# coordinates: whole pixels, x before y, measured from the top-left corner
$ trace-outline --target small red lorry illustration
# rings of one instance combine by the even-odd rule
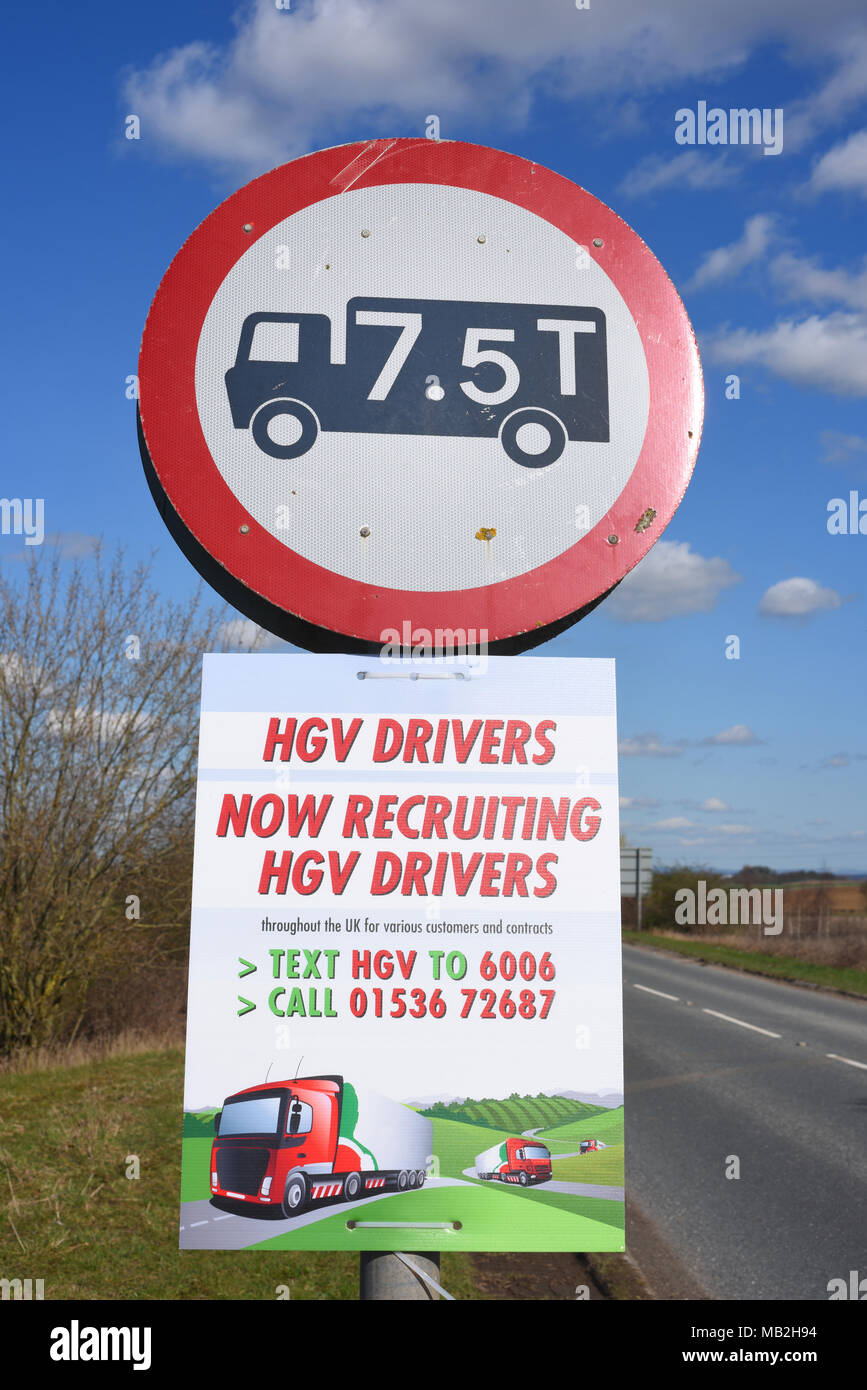
[[[261,1084],[229,1095],[215,1118],[210,1170],[212,1198],[245,1203],[244,1215],[262,1215],[278,1207],[286,1217],[296,1216],[312,1203],[340,1198],[346,1201],[386,1192],[399,1192],[422,1187],[432,1151],[432,1121],[382,1095],[358,1090],[341,1076],[308,1077]]]
[[[605,1149],[606,1145],[600,1141],[594,1140],[585,1140],[580,1142],[580,1154],[582,1155],[590,1151],[595,1151]]]
[[[550,1151],[544,1145],[524,1137],[510,1137],[475,1157],[476,1177],[487,1181],[496,1180],[517,1183],[523,1186],[550,1180],[552,1175]]]

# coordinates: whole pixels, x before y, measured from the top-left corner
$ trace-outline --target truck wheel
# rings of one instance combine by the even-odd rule
[[[350,1173],[347,1177],[345,1181],[343,1193],[344,1199],[348,1201],[353,1201],[357,1199],[361,1190],[361,1179],[358,1173]]]
[[[409,1170],[407,1177],[407,1184],[409,1189],[416,1189],[418,1176],[415,1170]]]
[[[418,1170],[417,1175],[417,1184],[418,1188],[422,1188],[424,1186],[426,1174],[425,1174],[424,1170]]]
[[[402,1191],[406,1190],[408,1183],[408,1173],[404,1170],[399,1173],[397,1181],[397,1186],[398,1190]]]
[[[261,450],[272,458],[283,459],[297,458],[309,451],[318,437],[319,423],[313,411],[302,402],[287,398],[270,401],[260,407],[251,420],[251,430],[254,441]],[[271,437],[268,426],[281,415],[295,421],[301,431],[291,443],[280,443]]]
[[[567,441],[566,430],[559,418],[549,411],[536,408],[524,408],[515,411],[504,420],[500,429],[500,442],[505,452],[512,461],[529,468],[542,468],[556,462],[564,451]]]
[[[282,1202],[282,1210],[284,1217],[289,1218],[298,1215],[304,1208],[307,1202],[308,1194],[308,1187],[306,1177],[301,1173],[296,1173],[289,1178],[285,1190]]]
[[[525,1187],[528,1185],[529,1179],[528,1174],[522,1170],[519,1175],[519,1181],[520,1185]]]

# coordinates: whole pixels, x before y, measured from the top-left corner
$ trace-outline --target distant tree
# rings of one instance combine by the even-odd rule
[[[0,570],[0,1055],[62,1036],[91,984],[127,934],[148,921],[165,921],[167,884],[176,880],[179,865],[188,865],[192,832],[201,654],[224,648],[225,613],[203,608],[201,593],[185,602],[166,601],[150,584],[151,565],[129,566],[120,551],[108,562],[97,545],[92,556],[65,571],[58,548],[28,558],[22,571]]]
[[[726,881],[717,872],[707,867],[682,865],[677,865],[653,873],[650,890],[643,900],[643,924],[646,929],[658,928],[688,932],[693,929],[687,924],[681,925],[674,920],[677,907],[676,895],[679,889],[687,888],[698,894],[698,880],[704,880],[708,889],[721,886]]]

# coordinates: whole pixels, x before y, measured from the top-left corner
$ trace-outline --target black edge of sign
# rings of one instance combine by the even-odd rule
[[[383,645],[329,630],[314,624],[272,603],[239,581],[209,553],[189,529],[173,506],[161,483],[149,451],[142,424],[140,410],[137,405],[137,428],[140,454],[148,485],[161,517],[173,539],[193,566],[212,589],[242,614],[281,639],[313,653],[376,656],[381,654]],[[513,636],[487,642],[484,649],[491,655],[519,655],[552,639],[592,612],[618,585],[614,585],[582,608],[551,623]],[[480,619],[478,631],[486,630]]]

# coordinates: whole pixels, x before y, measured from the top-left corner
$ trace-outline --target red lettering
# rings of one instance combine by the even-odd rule
[[[348,732],[344,735],[342,718],[332,719],[332,728],[336,761],[345,762],[362,726],[363,720],[359,717],[355,717],[351,722]]]
[[[557,864],[558,856],[553,853],[547,853],[540,856],[536,866],[538,873],[543,877],[543,884],[533,888],[533,895],[540,898],[550,896],[557,886],[557,880],[547,867],[549,863]]]
[[[409,852],[406,857],[405,868],[401,892],[403,896],[408,896],[414,891],[421,896],[427,896],[425,876],[430,870],[432,863],[431,856],[424,852]]]
[[[295,717],[287,719],[287,726],[284,731],[280,732],[280,721],[278,717],[272,717],[269,722],[264,749],[262,757],[264,761],[272,761],[275,749],[279,744],[281,750],[280,755],[280,761],[286,761],[290,759],[296,724]]]
[[[317,761],[321,758],[327,747],[327,741],[323,736],[311,737],[313,730],[327,731],[327,723],[318,716],[313,716],[300,725],[295,745],[298,756],[303,762],[308,763]]]
[[[233,794],[224,793],[216,834],[221,837],[226,837],[230,823],[235,835],[243,837],[246,833],[247,824],[252,800],[251,794],[244,793],[241,797],[240,808],[236,803]]]
[[[491,853],[485,854],[485,862],[479,891],[481,896],[497,896],[498,890],[496,885],[502,875],[499,866],[505,857],[503,853]]]
[[[403,761],[408,763],[417,758],[418,762],[428,763],[428,758],[426,744],[433,734],[433,726],[428,720],[412,718],[407,722],[406,740],[403,753]]]
[[[503,896],[512,896],[516,890],[519,896],[528,897],[528,890],[526,884],[526,876],[532,868],[532,859],[527,855],[519,853],[510,853],[507,858],[503,886]]]
[[[570,829],[572,834],[577,840],[587,842],[595,837],[601,825],[601,818],[596,815],[588,815],[584,821],[583,817],[584,813],[588,808],[594,811],[602,810],[600,804],[595,798],[585,797],[574,804],[570,819]]]
[[[535,731],[535,737],[541,751],[533,755],[533,763],[539,765],[551,761],[555,754],[555,748],[552,742],[547,736],[547,731],[556,731],[557,727],[556,721],[549,719],[538,722]]]
[[[401,878],[402,867],[400,858],[397,854],[387,851],[378,851],[376,857],[372,877],[371,894],[376,896],[390,894],[397,888]]]
[[[374,838],[392,838],[392,833],[390,826],[394,819],[394,813],[392,808],[399,798],[397,794],[389,794],[378,798],[376,817],[374,823],[373,834]]]
[[[342,838],[351,838],[354,834],[361,838],[367,838],[368,834],[366,824],[366,820],[372,811],[373,805],[372,799],[367,796],[350,794],[347,799],[347,804],[342,833]]]
[[[500,732],[505,722],[501,720],[486,720],[484,727],[484,732],[479,757],[479,762],[489,764],[498,762],[497,752],[500,742]]]
[[[328,855],[329,867],[332,889],[335,895],[342,895],[360,857],[360,851],[353,851],[349,853],[345,867],[341,867],[339,851],[329,850]]]
[[[404,734],[403,729],[399,721],[389,718],[381,718],[378,725],[372,761],[376,763],[392,761],[400,751]],[[391,741],[389,746],[389,737]]]
[[[507,764],[513,762],[513,753],[518,763],[526,764],[527,760],[525,745],[531,734],[531,726],[526,721],[518,720],[508,720],[503,741],[502,762]]]

